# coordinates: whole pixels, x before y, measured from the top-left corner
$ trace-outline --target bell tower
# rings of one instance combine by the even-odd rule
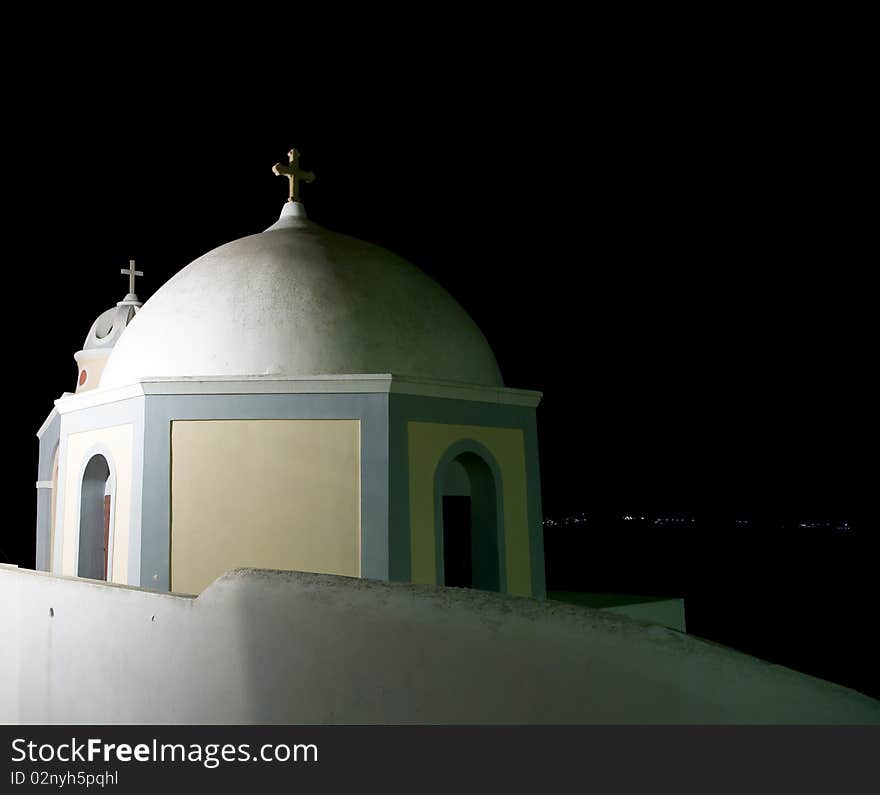
[[[84,392],[95,388],[98,384],[105,364],[115,344],[142,304],[135,292],[135,280],[137,276],[143,276],[143,272],[136,270],[134,260],[129,260],[129,269],[122,269],[121,274],[129,276],[129,290],[124,299],[113,308],[107,310],[100,315],[93,324],[86,338],[83,349],[74,354],[78,369],[76,392]]]

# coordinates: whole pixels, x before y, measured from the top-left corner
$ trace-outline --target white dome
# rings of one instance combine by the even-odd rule
[[[405,260],[377,246],[331,232],[306,219],[301,203],[287,203],[278,222],[266,231],[227,243],[200,257],[177,273],[143,305],[115,346],[101,378],[100,388],[123,386],[148,377],[217,377],[263,375],[288,376],[330,374],[383,373],[501,387],[502,379],[492,351],[476,324],[443,288]]]

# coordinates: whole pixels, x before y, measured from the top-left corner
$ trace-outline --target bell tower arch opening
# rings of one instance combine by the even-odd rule
[[[78,559],[77,574],[81,577],[99,580],[110,580],[112,564],[112,528],[114,484],[109,461],[103,454],[97,453],[90,458],[83,472],[81,487],[80,511],[78,537]]]

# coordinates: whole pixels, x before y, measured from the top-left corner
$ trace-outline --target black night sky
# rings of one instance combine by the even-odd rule
[[[159,56],[112,53],[71,61],[50,79],[11,85],[7,98],[5,186],[13,253],[6,259],[7,432],[8,513],[0,539],[0,559],[33,566],[37,430],[60,393],[75,386],[74,357],[96,315],[122,298],[127,282],[118,272],[132,257],[146,274],[138,291],[145,298],[192,259],[223,242],[262,230],[275,220],[286,196],[286,181],[270,173],[293,145],[319,179],[302,190],[310,217],[329,228],[389,247],[429,273],[465,306],[495,350],[507,385],[544,391],[539,420],[545,518],[586,514],[586,523],[547,528],[548,587],[685,596],[691,632],[880,696],[876,634],[877,510],[868,436],[868,386],[877,354],[867,343],[875,302],[872,274],[857,241],[868,220],[845,181],[847,125],[859,126],[838,89],[803,71],[785,82],[664,52],[642,61],[622,51],[581,57],[573,45],[530,59],[511,46],[463,37],[449,58],[425,67],[412,56],[353,62],[336,83],[305,53],[286,77],[276,64],[243,72],[229,63],[163,77]]]

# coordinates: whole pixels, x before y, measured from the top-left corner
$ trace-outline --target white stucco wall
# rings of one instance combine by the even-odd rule
[[[480,592],[290,572],[242,570],[226,574],[195,598],[0,567],[0,722],[393,723],[880,723],[880,703],[854,692],[668,629],[593,609]]]

